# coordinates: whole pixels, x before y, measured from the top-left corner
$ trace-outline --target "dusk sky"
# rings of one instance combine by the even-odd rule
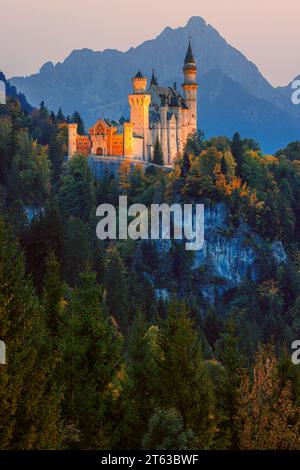
[[[237,48],[256,64],[267,79],[274,85],[285,85],[300,73],[300,0],[143,0],[76,0],[52,0],[47,2],[39,0],[0,0],[0,67],[8,77],[15,75],[26,75],[36,72],[48,60],[55,62],[62,61],[74,49],[89,48],[96,50],[114,48],[124,51],[158,35],[167,26],[176,27],[185,25],[190,16],[201,16],[210,24],[232,45]]]

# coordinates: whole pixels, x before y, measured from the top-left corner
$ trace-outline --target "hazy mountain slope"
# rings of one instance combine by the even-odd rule
[[[254,138],[263,145],[264,150],[268,152],[274,152],[284,145],[288,142],[300,139],[300,120],[295,119],[291,114],[283,111],[270,102],[253,96],[249,93],[239,84],[235,82],[220,71],[211,71],[203,77],[202,88],[200,93],[199,108],[199,124],[208,137],[215,135],[223,135],[232,136],[237,129],[242,135]]]
[[[245,134],[261,135],[261,129],[266,129],[267,136],[262,135],[261,143],[264,147],[269,146],[269,135],[274,127],[270,113],[273,112],[276,124],[280,129],[280,122],[284,128],[288,122],[290,126],[290,133],[284,131],[284,136],[274,135],[273,149],[291,140],[298,131],[297,109],[291,105],[287,95],[272,87],[260,73],[256,66],[247,60],[245,56],[226,42],[217,31],[198,17],[192,17],[184,27],[174,29],[167,27],[159,36],[123,53],[115,50],[106,50],[102,52],[95,52],[88,49],[74,51],[61,63],[54,65],[50,62],[46,63],[37,74],[27,77],[16,77],[11,80],[26,95],[30,102],[36,105],[43,99],[49,107],[57,110],[61,105],[66,113],[71,113],[76,109],[81,112],[88,126],[100,115],[118,117],[122,114],[128,115],[127,95],[131,87],[131,78],[139,67],[149,78],[154,65],[160,84],[165,85],[175,82],[180,86],[182,82],[182,67],[189,36],[192,36],[193,50],[197,60],[200,86],[199,107],[206,110],[205,128],[208,133],[222,133],[224,114],[227,105],[223,102],[210,99],[214,91],[207,87],[205,76],[213,77],[217,71],[232,80],[224,80],[222,86],[222,95],[235,100],[230,113],[226,113],[226,127],[231,130],[240,129]],[[222,123],[221,130],[216,130],[216,122]],[[237,101],[247,93],[247,100]],[[235,92],[233,82],[239,86]],[[205,94],[210,89],[210,98]],[[295,116],[287,119],[287,114]],[[203,127],[200,119],[199,126]],[[249,119],[247,126],[247,115]]]

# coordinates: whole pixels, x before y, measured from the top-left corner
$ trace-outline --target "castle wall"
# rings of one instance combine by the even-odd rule
[[[144,155],[144,139],[139,137],[133,137],[133,158],[142,159],[143,159]]]
[[[124,124],[124,128],[123,133],[124,137],[123,148],[124,146],[123,152],[125,157],[132,157],[134,152],[133,133],[133,124],[130,122],[125,122]]]
[[[168,158],[167,163],[165,160],[165,164],[171,165],[174,161],[177,155],[177,139],[176,124],[176,120],[174,114],[173,117],[168,122],[168,128],[167,132],[168,142]]]
[[[164,162],[166,165],[168,162],[168,130],[167,125],[168,127],[167,120],[167,111],[169,109],[165,106],[160,108],[160,112],[161,132],[161,136],[160,140],[161,146]]]
[[[80,153],[85,155],[89,155],[91,152],[91,142],[89,137],[84,135],[85,136],[77,135],[76,146],[76,153]]]
[[[92,135],[91,137],[92,145],[91,149],[91,153],[95,155],[107,155],[107,141],[105,137],[102,136],[104,135]]]
[[[116,156],[122,156],[123,154],[123,134],[116,134],[112,136],[112,150],[111,155]]]

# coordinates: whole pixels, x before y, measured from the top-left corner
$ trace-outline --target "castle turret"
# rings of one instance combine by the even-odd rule
[[[147,83],[147,78],[143,77],[142,73],[139,71],[132,80],[133,86],[133,93],[128,96],[128,99],[130,107],[130,121],[133,125],[133,132],[135,136],[142,137],[144,140],[144,145],[143,156],[146,161],[149,157],[149,108],[151,101],[151,96],[146,93]]]
[[[77,151],[77,129],[78,125],[75,123],[72,123],[68,124],[68,158],[72,158]]]
[[[189,134],[197,130],[197,97],[198,85],[196,81],[197,69],[195,59],[192,50],[191,44],[191,40],[189,40],[189,44],[184,63],[183,70],[184,78],[184,82],[182,86],[185,100],[186,104],[189,109],[187,113],[187,121],[188,134]]]
[[[144,93],[146,89],[147,85],[147,78],[143,76],[140,70],[139,70],[135,76],[135,77],[132,78],[133,89],[133,93],[137,94],[138,93]]]

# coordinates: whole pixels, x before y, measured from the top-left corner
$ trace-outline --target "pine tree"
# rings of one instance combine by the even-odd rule
[[[154,164],[162,166],[164,165],[164,162],[162,150],[160,142],[157,135],[154,148],[153,161]]]
[[[114,434],[112,430],[115,425],[112,414],[113,404],[118,398],[120,391],[120,380],[122,381],[121,337],[114,323],[104,313],[101,301],[101,288],[96,282],[96,274],[88,268],[81,275],[78,285],[72,293],[65,325],[65,358],[64,367],[66,384],[64,417],[66,423],[74,425],[80,432],[80,448],[110,448]]]
[[[66,219],[70,216],[78,217],[85,222],[89,222],[93,219],[95,211],[95,187],[94,180],[88,165],[87,159],[83,155],[73,156],[71,161],[68,163],[67,172],[61,179],[58,194],[59,204],[62,216]]]
[[[124,332],[128,324],[128,298],[127,285],[125,279],[125,270],[120,256],[116,248],[114,247],[109,249],[107,255],[105,277],[105,299],[108,310],[111,316],[115,318],[121,330]]]
[[[141,439],[147,429],[147,423],[153,411],[153,379],[155,364],[155,356],[148,333],[148,328],[143,314],[139,312],[134,320],[128,333],[127,350],[127,372],[128,376],[126,417],[128,424],[126,435],[122,439],[128,442],[128,448],[140,448]]]
[[[49,329],[49,333],[54,337],[54,341],[59,332],[60,324],[62,320],[62,316],[65,309],[64,298],[65,288],[61,280],[60,265],[52,251],[49,255],[46,261],[45,279],[43,285],[43,304],[45,308],[47,321],[47,325]]]
[[[72,121],[78,125],[77,129],[77,133],[80,135],[84,135],[85,134],[84,123],[81,117],[81,116],[78,111],[75,111],[72,116]]]
[[[1,366],[0,381],[0,449],[9,449],[55,448],[58,443],[59,420],[61,395],[59,389],[52,382],[53,372],[56,366],[56,361],[50,356],[47,346],[49,341],[47,329],[45,325],[45,313],[39,302],[25,273],[24,257],[18,245],[13,239],[9,229],[0,220],[0,326],[1,336],[7,345],[7,365]]]
[[[185,151],[182,158],[181,157],[180,166],[181,177],[185,178],[188,174],[191,167],[190,157],[188,153]]]
[[[198,448],[208,448],[212,443],[215,431],[214,402],[213,389],[206,365],[202,356],[202,348],[197,330],[184,305],[177,303],[172,303],[169,308],[167,320],[163,321],[159,329],[158,342],[160,352],[157,366],[156,387],[156,395],[157,405],[164,408],[175,408],[181,415],[185,424],[195,435],[194,445]]]
[[[63,113],[61,106],[58,111],[57,116],[56,115],[58,122],[60,122],[61,123],[65,121],[65,117]]]
[[[40,106],[40,114],[41,118],[45,119],[46,118],[49,116],[48,110],[45,105],[45,102],[43,101],[41,101]]]
[[[77,282],[79,274],[83,270],[85,265],[93,262],[93,246],[91,240],[91,235],[89,229],[83,221],[76,217],[69,217],[65,229],[63,260],[63,272],[64,278],[69,285],[73,287]]]
[[[34,284],[40,293],[42,291],[44,276],[45,276],[46,260],[51,252],[55,255],[58,261],[62,261],[64,240],[63,239],[63,229],[61,217],[57,207],[54,201],[50,201],[46,211],[33,221],[28,232],[22,237],[22,244],[25,250],[27,270],[32,274],[34,283]]]
[[[53,109],[50,114],[50,118],[53,123],[56,124],[56,117],[54,111],[53,113]]]
[[[184,429],[184,422],[182,417],[176,409],[163,409],[157,408],[150,418],[147,432],[142,439],[142,448],[148,450],[185,450],[190,448],[194,439],[193,431]]]
[[[232,316],[226,321],[224,333],[221,336],[216,346],[217,353],[221,363],[225,369],[225,379],[222,400],[224,404],[224,413],[228,419],[228,423],[232,445],[233,448],[237,448],[238,440],[235,417],[237,411],[238,397],[238,390],[240,386],[240,371],[243,365],[243,358],[240,352],[236,318]]]

